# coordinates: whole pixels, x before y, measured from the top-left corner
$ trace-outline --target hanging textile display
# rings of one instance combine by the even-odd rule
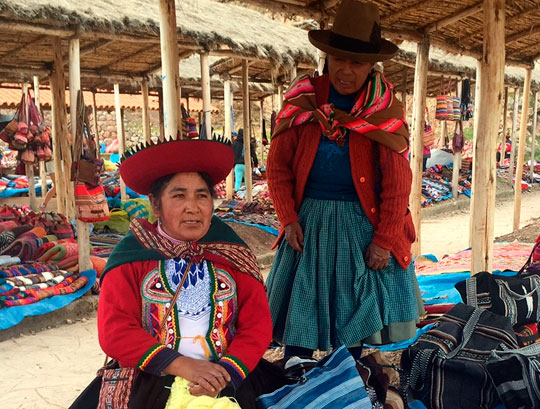
[[[460,102],[461,110],[461,119],[467,121],[473,117],[473,105],[471,101],[470,83],[470,79],[467,78],[462,81],[461,98],[461,104]]]

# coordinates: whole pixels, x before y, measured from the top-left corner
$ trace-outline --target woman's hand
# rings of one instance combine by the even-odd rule
[[[304,241],[304,237],[302,228],[299,222],[293,222],[285,226],[285,237],[289,245],[295,250],[299,252],[302,252]]]
[[[381,270],[387,267],[389,263],[390,251],[380,247],[372,242],[371,242],[368,247],[365,253],[365,260],[367,267],[373,270]]]
[[[190,382],[189,389],[191,394],[195,396],[205,395],[214,397],[226,387],[231,380],[230,376],[226,370],[220,365],[208,361],[183,357],[177,357],[170,365],[165,368],[164,373],[182,377]]]

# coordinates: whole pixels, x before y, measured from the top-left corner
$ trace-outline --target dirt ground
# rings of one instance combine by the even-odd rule
[[[79,321],[59,322],[57,327],[38,332],[25,334],[0,342],[1,359],[0,360],[0,409],[47,409],[68,408],[75,398],[94,377],[97,369],[103,364],[104,355],[99,346],[97,336],[95,312],[89,316]],[[424,218],[421,231],[422,243],[422,254],[430,253],[440,257],[446,254],[451,254],[469,247],[468,239],[469,231],[469,216],[467,208]],[[523,229],[511,234],[512,224],[513,204],[511,199],[497,203],[495,211],[495,236],[498,241],[510,241],[514,239],[532,243],[540,233],[540,191],[523,194],[521,218]],[[263,253],[268,253],[274,237],[260,230],[235,224],[235,230],[250,245],[259,256]],[[384,354],[393,362],[399,361],[399,352]],[[281,356],[281,350],[271,350],[268,356],[275,359]]]

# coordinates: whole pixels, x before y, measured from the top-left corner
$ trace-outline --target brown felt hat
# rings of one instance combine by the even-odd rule
[[[398,47],[390,41],[381,38],[380,19],[379,11],[376,5],[353,0],[343,0],[337,10],[332,28],[328,30],[311,30],[308,34],[310,42],[316,47],[330,55],[362,62],[376,62],[390,59],[397,53]]]

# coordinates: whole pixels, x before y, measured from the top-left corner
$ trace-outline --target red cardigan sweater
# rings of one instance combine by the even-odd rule
[[[397,153],[382,145],[377,145],[364,135],[352,132],[350,136],[350,156],[353,181],[362,206],[374,229],[373,243],[390,251],[404,269],[409,265],[411,244],[415,238],[414,226],[408,208],[409,196],[412,180],[412,174],[407,160]],[[269,189],[277,215],[282,227],[278,241],[282,238],[284,226],[299,220],[297,213],[301,204],[306,183],[318,149],[321,135],[320,124],[312,122],[289,129],[272,139],[267,164],[267,173]],[[316,93],[318,106],[327,102],[329,93],[329,79],[327,74],[312,80]],[[379,165],[381,181],[381,192],[378,196],[375,191],[377,172],[375,149],[379,151]]]

